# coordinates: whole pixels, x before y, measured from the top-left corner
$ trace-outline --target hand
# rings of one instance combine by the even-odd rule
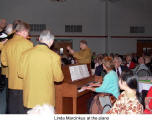
[[[70,46],[69,46],[67,46],[67,50],[69,50],[70,52],[71,48]]]
[[[9,39],[4,39],[6,40],[2,41],[2,44],[6,43],[8,40]]]

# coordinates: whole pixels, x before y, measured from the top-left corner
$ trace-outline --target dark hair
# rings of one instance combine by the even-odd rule
[[[135,89],[136,91],[136,96],[138,100],[142,105],[143,103],[142,98],[140,92],[139,94],[138,83],[138,77],[136,76],[134,76],[133,72],[130,70],[126,70],[122,72],[121,76],[121,80],[126,82],[127,86],[132,89]]]
[[[87,41],[86,40],[82,40],[79,42],[87,45]]]

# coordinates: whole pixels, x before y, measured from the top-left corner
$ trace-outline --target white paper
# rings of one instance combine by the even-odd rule
[[[88,65],[78,65],[76,66],[70,66],[69,68],[71,76],[71,80],[73,81],[81,79],[86,78],[90,76],[87,66]]]

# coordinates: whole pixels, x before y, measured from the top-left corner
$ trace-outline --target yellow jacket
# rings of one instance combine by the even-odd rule
[[[7,79],[8,77],[8,67],[1,65],[2,70],[1,73],[2,75],[6,75]],[[2,42],[0,42],[0,51],[1,51],[5,44]]]
[[[61,60],[59,55],[52,51],[45,45],[38,44],[38,45],[33,48],[25,52],[24,53],[22,56],[19,64],[18,75],[21,78],[23,78],[23,100],[24,106],[28,108],[32,108],[36,106],[37,105],[48,104],[55,105],[55,94],[54,81],[57,82],[61,82],[63,79],[63,74],[61,68]]]
[[[31,43],[30,41],[26,39],[21,36],[17,35],[14,35],[14,37],[8,41],[6,43],[2,50],[1,57],[1,61],[4,66],[8,66],[9,71],[7,72],[9,73],[8,80],[8,88],[11,89],[17,90],[21,90],[23,89],[22,80],[18,78],[17,71],[17,66],[18,64],[22,53],[27,50],[33,47],[32,41]]]
[[[74,52],[73,57],[75,57],[78,61],[79,64],[87,64],[91,63],[91,52],[90,48],[88,48],[84,50],[80,50],[79,52]]]

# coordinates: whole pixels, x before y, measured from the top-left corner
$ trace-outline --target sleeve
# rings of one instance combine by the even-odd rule
[[[127,109],[126,114],[142,114],[143,112],[143,106],[141,104],[137,103],[135,103],[131,104],[129,107],[128,105],[129,109]]]
[[[95,92],[106,92],[107,88],[108,87],[110,83],[109,84],[110,79],[109,81],[108,77],[105,77],[101,86],[95,89]]]
[[[89,50],[85,50],[85,51],[76,52],[73,54],[73,58],[74,57],[78,59],[83,59],[89,56],[91,55],[89,54],[91,54]]]
[[[59,82],[63,81],[64,75],[63,77],[63,73],[61,67],[61,58],[60,57],[56,57],[53,61],[53,67],[54,65],[53,70],[53,77],[55,82]]]
[[[24,77],[25,70],[24,61],[25,61],[24,58],[25,60],[24,55],[22,55],[19,62],[18,67],[18,77],[23,79]],[[24,67],[23,68],[23,66],[24,66]]]
[[[3,47],[3,43],[1,41],[0,43],[0,51],[1,51]]]
[[[6,51],[6,47],[4,47],[1,52],[1,61],[3,66],[8,66],[7,58]]]

